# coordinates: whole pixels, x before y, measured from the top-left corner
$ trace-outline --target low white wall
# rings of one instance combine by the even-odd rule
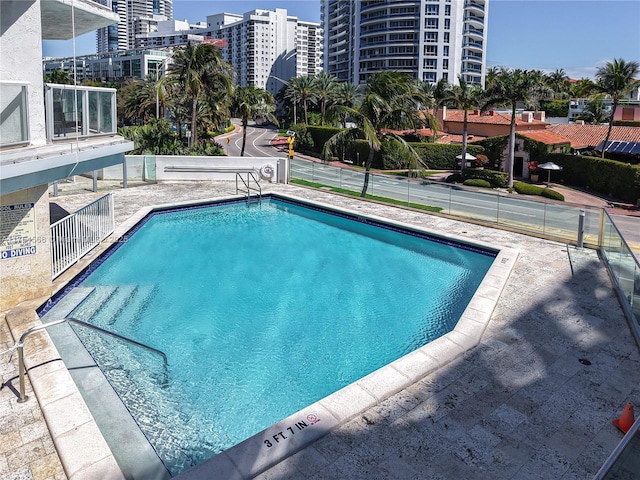
[[[210,180],[224,180],[235,181],[237,172],[244,173],[251,169],[263,181],[288,183],[288,160],[285,156],[281,158],[271,157],[238,157],[216,156],[164,156],[142,155],[126,155],[126,162],[127,178],[131,180],[152,181],[187,181]],[[98,179],[105,180],[123,180],[123,164],[111,166],[98,171]],[[270,165],[272,174],[268,176],[269,169],[263,168]]]
[[[286,169],[286,158],[279,159],[272,157],[248,157],[176,156],[156,156],[156,181],[214,180],[235,180],[237,172],[243,173],[250,170],[260,175],[263,181],[277,182],[279,170],[281,182],[283,178],[282,174]]]

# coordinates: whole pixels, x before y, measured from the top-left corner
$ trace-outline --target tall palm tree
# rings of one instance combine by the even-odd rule
[[[317,97],[317,93],[314,82],[313,77],[306,77],[295,77],[289,80],[285,93],[285,97],[296,103],[302,103],[304,114],[304,120],[305,124],[308,124],[308,111],[309,103],[315,101]]]
[[[548,74],[546,76],[547,83],[553,93],[553,97],[558,99],[564,98],[568,95],[569,89],[569,79],[564,70],[562,69],[556,69],[555,71]]]
[[[439,110],[444,104],[448,95],[448,92],[451,86],[449,85],[448,81],[443,78],[441,78],[436,84],[433,90],[434,104],[434,111],[433,115],[437,120]],[[433,135],[434,144],[437,138],[438,128],[439,127],[438,122],[434,122]]]
[[[241,152],[241,156],[244,156],[246,140],[246,132],[249,119],[254,119],[259,116],[264,116],[277,125],[278,121],[273,113],[275,110],[273,97],[269,92],[252,86],[236,88],[232,97],[232,111],[240,117],[243,130],[243,135]]]
[[[349,107],[354,107],[359,104],[362,98],[362,87],[349,82],[340,82],[336,89],[336,104]],[[343,115],[340,120],[344,129],[346,127],[346,123],[349,115]]]
[[[602,158],[604,158],[607,144],[611,134],[616,109],[622,97],[627,94],[640,85],[640,81],[636,79],[640,71],[640,65],[634,61],[626,62],[620,58],[606,63],[605,67],[598,67],[596,74],[596,90],[611,96],[613,102],[613,106],[609,122],[607,133],[602,150]]]
[[[463,74],[458,76],[459,84],[449,89],[445,97],[445,102],[457,108],[464,110],[463,133],[463,139],[461,159],[461,169],[464,170],[466,163],[468,128],[468,110],[476,108],[480,105],[484,97],[484,91],[480,86],[476,84],[470,86],[465,82]]]
[[[375,153],[380,150],[384,142],[390,142],[411,153],[418,163],[422,163],[421,159],[401,137],[391,131],[395,129],[413,128],[417,125],[422,125],[425,121],[430,122],[433,117],[421,115],[415,108],[415,101],[419,96],[412,78],[400,72],[392,71],[382,71],[374,74],[370,77],[361,103],[357,109],[341,105],[335,105],[331,107],[331,113],[339,116],[347,114],[355,122],[355,127],[342,130],[330,138],[325,144],[323,150],[323,157],[328,158],[337,154],[344,145],[353,143],[359,139],[364,138],[369,146],[369,153],[365,162],[365,174],[361,197],[365,197],[368,187],[371,167]]]
[[[516,109],[518,102],[523,102],[529,104],[536,99],[544,85],[544,81],[539,72],[516,69],[511,70],[503,67],[496,74],[491,84],[488,84],[486,100],[484,103],[485,108],[492,105],[505,104],[511,106],[511,117],[508,147],[508,153],[507,164],[505,168],[508,173],[508,187],[513,187],[513,172],[515,152],[515,141]]]
[[[218,48],[209,43],[202,43],[194,45],[189,41],[185,47],[174,50],[173,61],[169,67],[169,76],[182,87],[191,100],[191,119],[192,143],[198,143],[197,126],[197,119],[198,103],[201,97],[214,83],[224,85],[228,91],[231,86],[230,66],[224,62]]]
[[[325,121],[326,109],[329,104],[335,101],[338,85],[338,81],[336,76],[326,72],[322,72],[313,78],[316,95],[316,100],[319,102],[321,114],[321,125],[325,126]]]

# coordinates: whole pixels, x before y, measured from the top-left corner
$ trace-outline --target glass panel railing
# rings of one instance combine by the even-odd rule
[[[116,132],[116,90],[108,88],[76,86],[70,85],[45,84],[45,107],[47,122],[47,137],[48,141],[117,133]]]
[[[427,179],[411,179],[371,173],[367,192],[372,195],[396,199],[408,203],[415,203],[442,208],[442,213],[486,222],[525,232],[561,240],[570,243],[577,243],[581,212],[585,211],[583,243],[598,246],[600,225],[601,209],[561,204],[550,201],[533,200],[517,196],[497,194],[493,191],[478,191],[455,185],[438,182],[431,182]],[[364,171],[330,166],[319,163],[294,160],[291,164],[291,177],[360,192],[364,179]]]
[[[24,83],[0,82],[0,147],[25,143],[29,142],[28,101],[28,86]]]
[[[623,305],[637,339],[640,341],[640,264],[620,233],[609,215],[605,212],[603,224],[603,237],[601,249],[605,261],[613,278]]]

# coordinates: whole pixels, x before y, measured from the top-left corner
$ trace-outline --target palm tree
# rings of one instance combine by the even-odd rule
[[[569,91],[570,96],[574,98],[585,98],[590,96],[596,85],[588,78],[582,78],[574,83],[570,88]]]
[[[335,99],[336,104],[354,108],[357,104],[358,105],[362,98],[362,87],[349,82],[342,82],[337,85]],[[343,115],[340,120],[344,129],[345,128],[348,117],[347,115]]]
[[[309,102],[315,101],[317,97],[317,94],[313,78],[311,77],[295,77],[290,79],[285,92],[285,97],[296,103],[301,102],[303,107],[305,124],[308,124],[308,112]]]
[[[325,121],[326,109],[329,104],[335,101],[337,92],[338,82],[337,77],[326,72],[322,72],[313,78],[316,95],[316,100],[320,103],[321,117],[321,125],[325,126]]]
[[[479,85],[475,84],[470,86],[466,84],[463,74],[458,76],[459,85],[453,86],[448,92],[445,97],[445,102],[458,108],[464,110],[463,133],[463,139],[461,159],[461,169],[464,169],[466,162],[468,126],[468,110],[478,107],[482,101],[484,96],[484,91]]]
[[[49,74],[44,75],[44,83],[63,84],[73,84],[73,80],[67,72],[57,69],[55,69]]]
[[[553,93],[553,98],[564,98],[568,95],[569,89],[569,79],[564,70],[562,69],[556,69],[555,71],[546,75],[547,83]]]
[[[372,75],[369,79],[362,102],[358,108],[336,105],[332,106],[330,114],[334,114],[339,116],[347,115],[356,123],[355,127],[342,130],[330,138],[323,147],[323,158],[328,158],[337,154],[344,145],[353,144],[356,140],[364,138],[369,146],[369,153],[365,162],[365,174],[364,183],[361,193],[361,197],[365,197],[368,186],[371,166],[376,152],[380,150],[384,142],[392,143],[411,153],[418,163],[422,163],[421,159],[402,138],[389,130],[408,128],[413,128],[417,125],[422,125],[426,119],[429,124],[434,117],[421,115],[415,108],[415,101],[419,96],[412,78],[403,73],[394,71],[382,71]]]
[[[584,120],[585,123],[595,125],[604,123],[609,119],[609,115],[605,108],[604,99],[604,94],[601,93],[593,96],[589,101],[580,115],[576,116],[576,120]]]
[[[275,110],[273,97],[269,92],[252,86],[249,86],[236,89],[232,97],[232,111],[240,117],[243,130],[243,135],[241,152],[241,156],[244,156],[246,140],[246,132],[249,119],[254,119],[259,116],[264,116],[277,125],[278,122],[273,113]]]
[[[606,63],[605,67],[598,67],[596,74],[596,89],[601,92],[611,96],[613,102],[613,106],[609,122],[607,133],[602,150],[602,158],[604,158],[607,144],[611,134],[616,109],[622,97],[627,94],[640,85],[640,81],[635,79],[640,71],[640,65],[636,61],[626,62],[620,58]]]
[[[198,103],[201,97],[214,84],[223,85],[226,90],[231,88],[230,66],[224,62],[217,47],[209,43],[201,43],[194,46],[189,41],[185,47],[174,50],[173,61],[169,67],[169,75],[172,80],[180,84],[191,100],[191,119],[192,143],[198,143],[197,126],[197,119]]]
[[[516,109],[518,102],[524,102],[528,104],[534,101],[543,87],[543,79],[538,71],[530,71],[518,69],[513,69],[501,68],[487,89],[487,99],[484,104],[485,108],[491,105],[506,104],[512,107],[508,148],[508,156],[506,168],[508,175],[508,187],[513,187],[513,173],[515,150],[515,141]]]

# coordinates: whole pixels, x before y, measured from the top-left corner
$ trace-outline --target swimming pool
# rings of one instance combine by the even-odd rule
[[[146,220],[126,244],[111,253],[80,285],[94,290],[72,315],[165,350],[170,359],[169,382],[165,386],[157,360],[83,332],[79,332],[171,472],[175,474],[213,455],[451,330],[492,262],[495,254],[442,241],[429,241],[414,232],[408,233],[366,219],[313,210],[295,203],[275,199],[247,208],[244,203],[157,214]],[[445,295],[430,295],[445,287]],[[240,375],[224,377],[230,371]],[[296,372],[294,366],[307,367]]]

